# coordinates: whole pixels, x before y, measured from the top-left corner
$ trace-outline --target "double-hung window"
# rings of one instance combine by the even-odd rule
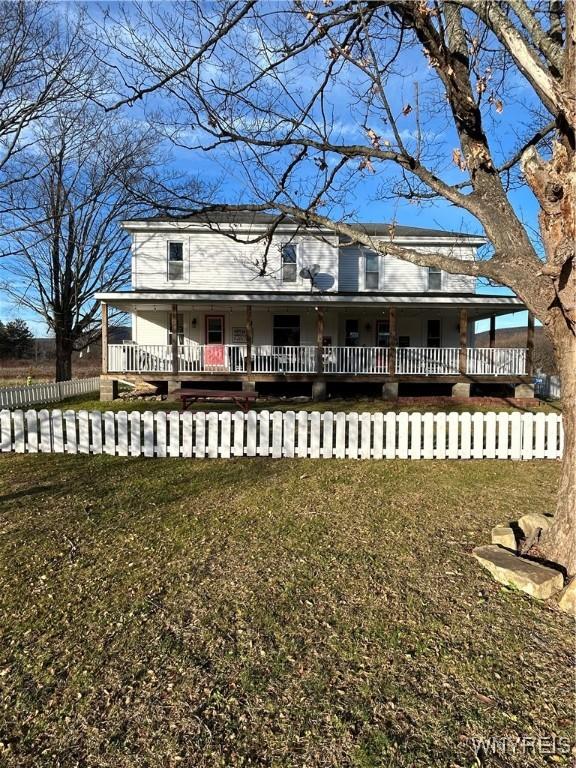
[[[365,288],[375,290],[379,289],[379,257],[374,254],[365,254]]]
[[[168,242],[168,262],[167,275],[168,281],[180,281],[184,280],[184,246],[183,242]]]
[[[440,268],[434,267],[428,267],[428,290],[433,291],[440,291],[441,289],[442,277]]]
[[[287,283],[292,283],[297,281],[297,253],[296,246],[291,243],[286,243],[281,248],[281,258],[282,278],[282,282]]]

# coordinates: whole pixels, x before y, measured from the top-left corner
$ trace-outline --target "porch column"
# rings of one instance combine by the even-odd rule
[[[390,375],[394,375],[396,371],[396,359],[397,337],[397,325],[396,310],[394,307],[390,307],[388,311],[389,329],[389,365],[388,369]]]
[[[466,375],[467,371],[467,351],[468,329],[468,314],[466,309],[461,309],[459,316],[459,371],[461,375]]]
[[[247,374],[252,374],[252,354],[253,334],[253,330],[252,309],[251,305],[246,305],[246,357],[245,370]]]
[[[324,328],[324,310],[320,307],[316,307],[317,331],[316,368],[316,372],[319,374],[323,373],[324,368],[323,359],[323,350]]]
[[[494,315],[490,317],[489,340],[489,348],[495,348],[496,326],[496,319]]]
[[[109,332],[108,323],[108,306],[106,302],[101,302],[101,318],[102,322],[101,337],[101,352],[102,358],[101,367],[103,375],[108,373],[108,330]]]
[[[173,304],[171,308],[170,320],[172,363],[172,373],[177,375],[179,366],[178,355],[178,340],[177,305]]]
[[[534,315],[528,311],[527,339],[526,344],[527,349],[526,358],[526,374],[532,377],[533,373],[534,342],[534,336],[535,320]]]

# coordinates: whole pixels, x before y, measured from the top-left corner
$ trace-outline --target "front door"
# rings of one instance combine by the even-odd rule
[[[376,346],[381,347],[389,347],[390,343],[389,322],[388,320],[378,320],[376,324]]]
[[[224,345],[225,333],[224,316],[220,315],[206,315],[205,343],[208,345]]]

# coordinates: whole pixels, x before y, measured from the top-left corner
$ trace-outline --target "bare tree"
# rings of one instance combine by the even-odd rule
[[[33,128],[37,121],[53,117],[70,102],[78,100],[79,95],[96,96],[99,87],[89,55],[90,47],[84,33],[83,12],[79,9],[67,13],[64,6],[57,6],[44,0],[5,0],[0,3],[0,193],[22,180],[29,179],[38,169],[29,167],[23,159],[34,138]],[[8,209],[8,205],[0,203],[0,208]]]
[[[84,105],[67,111],[43,124],[36,134],[33,148],[26,153],[26,161],[32,171],[30,179],[11,188],[14,211],[12,233],[5,238],[3,270],[9,277],[3,287],[15,302],[40,316],[55,335],[56,355],[56,380],[70,379],[72,352],[83,348],[100,334],[99,307],[94,298],[94,292],[118,289],[129,280],[129,239],[119,225],[120,220],[147,211],[138,198],[138,193],[151,198],[157,170],[164,158],[159,149],[158,137],[148,129],[121,119],[116,115],[107,117],[97,108]]]
[[[127,13],[112,20],[116,49],[124,59],[124,94],[118,105],[145,99],[152,110],[166,96],[165,128],[177,143],[237,161],[245,182],[244,200],[231,202],[292,217],[303,224],[318,224],[376,250],[425,266],[436,266],[448,272],[489,278],[514,290],[541,321],[553,343],[562,378],[565,439],[563,469],[554,524],[542,540],[547,556],[576,574],[576,1],[410,0],[363,2],[298,0],[293,6],[231,2],[213,5],[209,13],[197,2],[174,2],[153,11],[142,5],[136,26]],[[389,238],[376,239],[346,222],[361,184],[374,191],[374,177],[379,183],[373,201],[401,197],[425,204],[449,204],[463,211],[480,226],[492,245],[490,251],[477,261],[461,261],[442,253],[426,253],[396,245],[392,225]],[[538,242],[514,205],[514,189],[528,184],[539,205]],[[225,26],[220,20],[235,17],[235,24]]]

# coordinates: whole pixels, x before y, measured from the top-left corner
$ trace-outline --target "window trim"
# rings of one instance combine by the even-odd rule
[[[380,264],[380,259],[378,254],[372,253],[368,253],[364,252],[364,290],[380,290],[380,277],[381,273]],[[367,282],[367,278],[368,274],[377,276],[377,287],[368,287]],[[375,261],[376,265],[376,270],[367,270],[369,259]]]
[[[432,292],[443,291],[443,274],[441,269],[437,267],[427,267],[427,290]],[[438,275],[439,281],[439,288],[431,288],[431,275]]]
[[[185,241],[183,240],[171,239],[167,241],[166,250],[166,279],[168,283],[179,283],[186,282],[187,278],[186,273],[185,248]],[[170,257],[170,246],[173,244],[178,244],[182,246],[182,259],[180,263],[182,264],[182,278],[172,278],[170,275],[170,264],[172,263]],[[173,263],[179,263],[176,259]]]
[[[287,241],[280,244],[280,266],[281,282],[284,284],[297,284],[299,281],[299,272],[298,268],[299,264],[299,248],[297,243],[291,241]],[[295,275],[293,280],[286,280],[284,276],[284,248],[291,247],[294,249],[295,259],[294,266],[295,264]],[[292,264],[292,261],[287,263]]]

